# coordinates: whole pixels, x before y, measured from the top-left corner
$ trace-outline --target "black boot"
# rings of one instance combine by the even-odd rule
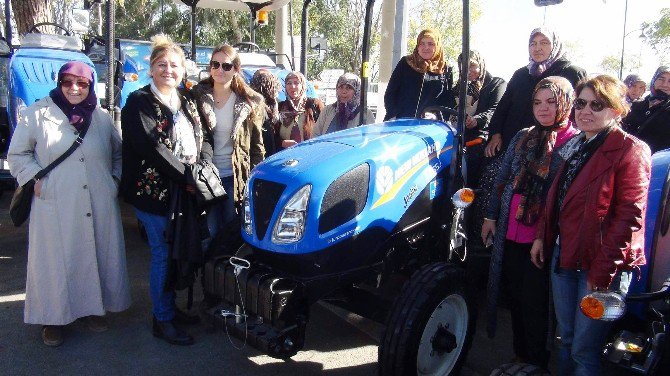
[[[158,338],[161,338],[171,344],[184,346],[191,345],[194,343],[193,337],[179,329],[173,324],[173,321],[166,321],[162,322],[153,317],[153,335]]]
[[[175,308],[175,315],[173,321],[174,323],[184,325],[194,325],[200,323],[200,317],[197,315],[191,315],[177,308]]]

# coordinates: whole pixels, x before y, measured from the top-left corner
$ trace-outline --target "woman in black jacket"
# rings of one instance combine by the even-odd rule
[[[439,105],[454,107],[455,103],[451,90],[451,68],[446,66],[443,50],[441,44],[441,36],[437,30],[425,29],[417,36],[417,43],[412,54],[402,58],[396,66],[390,78],[384,97],[384,104],[386,112],[384,121],[396,118],[411,118],[420,116],[423,109],[428,106]]]
[[[656,71],[650,83],[651,94],[642,101],[632,103],[630,113],[623,121],[625,130],[635,135],[650,146],[652,153],[669,148],[670,148],[670,67],[666,66],[661,66]]]
[[[506,88],[506,82],[501,78],[492,76],[486,69],[485,61],[477,51],[471,50],[469,59],[468,80],[465,109],[466,113],[465,133],[467,170],[467,182],[469,187],[478,187],[484,156],[485,143],[488,138],[489,131],[488,127],[492,116]],[[454,96],[458,102],[459,84],[453,90]],[[459,60],[463,57],[459,56]]]
[[[169,279],[168,269],[175,252],[182,252],[181,246],[188,242],[188,248],[199,252],[199,233],[190,230],[197,221],[191,220],[191,216],[179,216],[181,230],[175,233],[169,246],[166,239],[175,228],[169,217],[177,202],[194,202],[195,187],[187,184],[187,176],[193,165],[202,159],[211,160],[212,156],[211,140],[208,133],[203,132],[195,103],[177,89],[183,79],[185,60],[183,49],[163,35],[153,37],[153,46],[150,58],[150,74],[153,83],[131,93],[122,111],[122,165],[121,192],[126,201],[134,207],[137,218],[144,225],[151,250],[151,259],[149,289],[153,307],[153,334],[174,345],[191,345],[194,339],[174,324],[194,323],[197,319],[178,310],[175,305],[175,292],[168,286],[175,281]]]
[[[532,108],[530,105],[533,88],[542,79],[551,76],[560,76],[566,78],[574,87],[586,74],[585,70],[572,64],[565,56],[561,43],[557,35],[552,31],[543,27],[534,29],[530,34],[529,43],[529,64],[517,70],[509,81],[505,92],[494,113],[489,126],[490,137],[485,152],[486,156],[492,157],[501,150],[505,150],[514,135],[521,129],[533,124]]]

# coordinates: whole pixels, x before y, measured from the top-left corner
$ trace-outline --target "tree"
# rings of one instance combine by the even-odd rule
[[[670,51],[670,8],[665,8],[661,10],[661,16],[658,21],[650,23],[643,23],[643,28],[646,40],[652,47],[655,50],[662,56]]]
[[[11,4],[19,35],[29,31],[35,24],[43,22],[48,22],[52,20],[52,10],[51,6],[52,2],[47,0],[11,0]]]
[[[620,55],[618,56],[611,55],[603,58],[600,65],[604,72],[612,75],[617,77],[620,71],[621,59]],[[639,59],[629,55],[625,55],[624,58],[623,71],[637,72],[640,67],[640,63]]]
[[[462,0],[435,0],[431,1],[420,2],[409,12],[410,16],[408,45],[408,53],[412,52],[416,44],[416,37],[422,29],[433,28],[439,30],[442,36],[442,43],[446,59],[455,64],[458,57],[461,52],[462,38]],[[481,8],[480,1],[471,1],[470,10],[471,24],[474,24],[477,19],[481,16]]]

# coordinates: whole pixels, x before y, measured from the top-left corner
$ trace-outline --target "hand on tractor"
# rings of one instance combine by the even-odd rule
[[[531,261],[537,268],[542,269],[544,265],[544,260],[543,239],[536,239],[533,244],[530,253]]]
[[[481,232],[481,237],[483,242],[487,247],[492,244],[492,240],[496,230],[496,221],[491,219],[484,219]]]
[[[293,140],[289,139],[290,140],[282,140],[282,144],[280,145],[284,148],[287,148],[293,146],[297,144],[297,142]]]
[[[502,145],[502,143],[501,134],[497,133],[492,135],[486,147],[485,152],[485,156],[488,157],[493,157],[501,149]]]
[[[470,129],[475,128],[477,125],[477,120],[471,116],[469,115],[467,115],[466,122],[466,127]]]

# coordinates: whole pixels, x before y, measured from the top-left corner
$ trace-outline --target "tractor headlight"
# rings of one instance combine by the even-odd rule
[[[243,218],[243,228],[246,233],[250,235],[252,234],[252,219],[248,194],[249,188],[248,190],[248,186],[244,193],[243,202],[243,210],[242,214]]]
[[[293,195],[282,210],[274,227],[272,238],[273,243],[285,244],[299,241],[303,237],[306,220],[307,208],[311,192],[311,185],[305,185]]]

